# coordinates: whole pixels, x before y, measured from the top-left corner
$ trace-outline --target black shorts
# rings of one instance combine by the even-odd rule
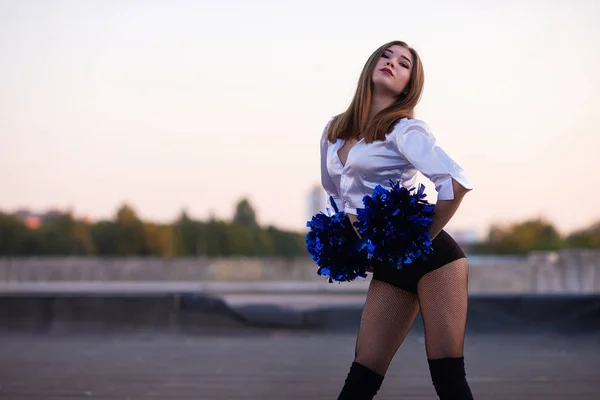
[[[374,270],[372,278],[373,279],[385,282],[409,292],[417,293],[417,286],[419,281],[424,275],[458,259],[466,257],[463,250],[446,231],[442,230],[432,242],[433,253],[428,255],[423,259],[419,258],[411,263],[403,266],[401,270],[391,266],[379,266]]]

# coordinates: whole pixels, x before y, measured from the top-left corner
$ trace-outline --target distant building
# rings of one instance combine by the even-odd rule
[[[55,218],[63,213],[59,210],[53,209],[47,211],[43,213],[36,213],[31,211],[27,209],[20,209],[15,211],[13,215],[17,217],[24,225],[31,229],[37,229],[50,219]]]
[[[39,216],[30,215],[23,218],[21,218],[21,220],[28,228],[33,229],[38,229],[41,225],[42,223],[41,218],[37,217]]]
[[[307,207],[306,222],[315,214],[322,212],[326,213],[327,203],[327,197],[325,192],[320,185],[314,185],[310,190],[307,197]]]
[[[17,217],[24,225],[31,229],[38,229],[42,224],[42,220],[41,216],[30,211],[26,209],[20,209],[15,211],[13,215]]]

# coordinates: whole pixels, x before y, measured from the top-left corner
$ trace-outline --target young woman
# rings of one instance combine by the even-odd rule
[[[338,399],[372,399],[380,388],[391,360],[407,335],[419,309],[424,322],[427,359],[434,387],[440,399],[460,400],[473,398],[466,379],[463,352],[467,307],[468,264],[464,252],[443,229],[457,210],[464,196],[472,187],[462,169],[436,142],[426,123],[413,118],[415,108],[421,96],[424,80],[423,66],[417,52],[402,41],[393,41],[382,46],[371,55],[364,66],[353,101],[345,112],[333,118],[326,126],[321,139],[321,163],[322,185],[339,209],[345,211],[352,222],[356,221],[357,208],[363,207],[362,196],[371,195],[376,184],[388,187],[391,180],[409,189],[415,185],[417,170],[432,181],[438,194],[433,222],[430,229],[433,239],[433,255],[401,268],[379,266],[374,270],[363,310],[355,351],[355,357]]]

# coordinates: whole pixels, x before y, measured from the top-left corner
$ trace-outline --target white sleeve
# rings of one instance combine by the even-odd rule
[[[321,172],[321,181],[323,189],[325,190],[328,196],[327,202],[333,207],[330,201],[329,196],[333,198],[338,210],[342,211],[344,207],[343,207],[340,194],[328,171],[327,166],[328,141],[327,136],[327,132],[331,122],[331,120],[326,126],[322,134],[320,144]]]
[[[416,120],[412,120],[408,128],[397,133],[397,143],[400,151],[412,165],[416,169],[433,182],[438,193],[438,200],[454,200],[454,193],[452,179],[454,179],[464,187],[469,190],[474,189],[460,166],[438,145],[434,136],[430,131],[426,123]]]

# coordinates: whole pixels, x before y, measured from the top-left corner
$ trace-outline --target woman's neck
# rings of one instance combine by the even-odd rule
[[[392,104],[394,103],[394,98],[389,96],[383,95],[374,94],[372,98],[369,112],[368,121],[371,121],[374,117],[376,115],[381,111]]]

